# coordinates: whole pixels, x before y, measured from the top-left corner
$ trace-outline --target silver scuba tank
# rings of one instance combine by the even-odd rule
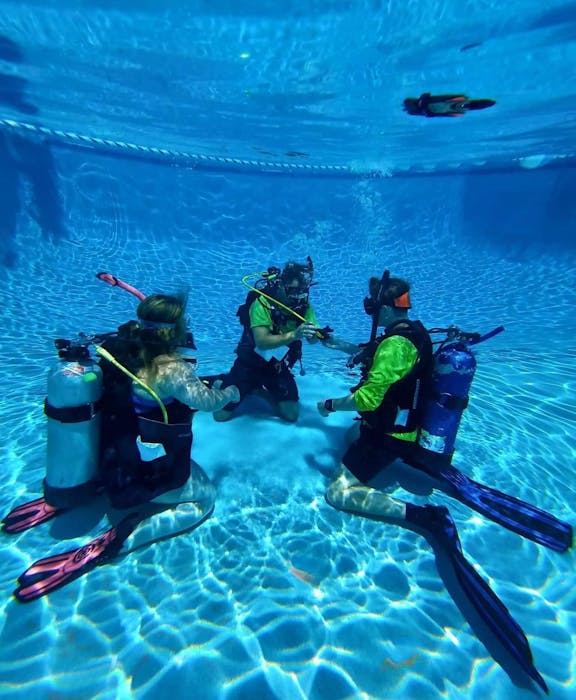
[[[47,417],[47,449],[46,476],[44,484],[44,495],[47,502],[54,507],[63,508],[73,507],[91,498],[95,493],[99,459],[100,435],[100,401],[102,394],[102,371],[97,363],[88,356],[81,359],[63,359],[48,373],[47,394],[44,410]]]

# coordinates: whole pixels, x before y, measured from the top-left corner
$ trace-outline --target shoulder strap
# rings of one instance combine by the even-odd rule
[[[243,304],[238,307],[236,314],[242,326],[249,329],[250,325],[249,311],[252,304],[256,299],[261,297],[256,291],[250,290],[247,295],[245,300]]]

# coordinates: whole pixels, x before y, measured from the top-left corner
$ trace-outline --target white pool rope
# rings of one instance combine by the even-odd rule
[[[351,176],[359,175],[347,166],[334,165],[275,162],[191,153],[177,150],[145,146],[133,143],[101,138],[73,132],[52,129],[32,124],[6,119],[0,119],[0,129],[30,133],[40,135],[64,144],[86,146],[122,151],[128,153],[168,160],[174,162],[188,163],[190,167],[215,166],[241,168],[269,173],[294,171],[316,173],[326,173]]]

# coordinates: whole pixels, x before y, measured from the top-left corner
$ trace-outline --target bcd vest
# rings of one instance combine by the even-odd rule
[[[256,291],[250,291],[247,296],[245,302],[238,309],[236,315],[238,317],[243,328],[243,332],[239,343],[235,351],[240,358],[249,362],[260,360],[266,362],[255,351],[255,342],[251,326],[249,310],[253,302],[257,301],[261,302],[262,297]],[[272,322],[272,334],[280,334],[280,329],[289,319],[288,313],[284,311],[270,302],[270,310]],[[302,358],[302,342],[298,340],[288,345],[283,359],[290,369]],[[272,296],[269,290],[265,290],[268,295]]]
[[[190,476],[190,456],[192,444],[192,419],[194,411],[175,399],[165,404],[169,424],[164,423],[160,409],[156,403],[146,406],[135,404],[131,379],[109,362],[102,360],[101,365],[103,372],[103,387],[100,462],[100,471],[102,480],[114,508],[129,508],[148,501],[160,494],[183,485]],[[133,373],[137,371],[136,361],[137,351],[136,345],[121,338],[104,342],[105,348],[125,367]],[[138,437],[142,442],[161,445],[165,454],[151,460],[143,460],[136,444]]]
[[[362,420],[362,429],[370,432],[375,436],[391,433],[403,434],[415,431],[419,426],[419,415],[420,399],[426,387],[432,366],[433,351],[430,336],[420,321],[402,320],[397,321],[387,328],[385,333],[367,346],[358,358],[362,371],[362,380],[359,387],[365,382],[373,363],[375,353],[380,343],[393,336],[401,336],[409,340],[417,350],[418,357],[414,366],[404,378],[389,387],[379,407],[373,411],[360,412]]]

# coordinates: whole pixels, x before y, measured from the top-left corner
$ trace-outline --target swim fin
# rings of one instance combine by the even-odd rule
[[[115,526],[82,547],[39,560],[27,569],[18,579],[18,588],[13,592],[16,599],[21,602],[31,602],[55,590],[72,581],[96,567],[107,562],[118,554],[124,542],[132,532],[141,519],[139,513],[131,513]]]
[[[32,528],[38,525],[48,521],[64,511],[64,509],[57,508],[48,504],[43,497],[37,499],[21,505],[13,509],[2,521],[2,530],[8,534],[16,534]]]
[[[518,534],[558,552],[564,552],[572,547],[573,529],[571,525],[542,510],[519,499],[474,481],[451,465],[436,467],[427,464],[426,460],[418,461],[408,462],[414,467],[427,473],[441,484],[440,489],[448,495],[456,499],[497,523],[502,525]]]
[[[495,100],[489,99],[469,99],[466,95],[458,94],[451,94],[433,95],[429,93],[424,93],[418,98],[406,98],[403,103],[403,109],[411,115],[430,117],[456,117],[463,116],[467,111],[485,109],[496,104]]]
[[[465,104],[465,109],[474,111],[476,110],[485,109],[495,105],[496,104],[495,100],[489,99],[474,99],[468,100]]]
[[[442,546],[449,557],[459,583],[470,602],[495,636],[528,675],[533,680],[548,694],[549,690],[544,679],[535,667],[529,643],[523,631],[502,602],[464,556],[455,523],[452,519],[447,508],[427,505],[418,507],[407,503],[406,520],[432,534]]]

